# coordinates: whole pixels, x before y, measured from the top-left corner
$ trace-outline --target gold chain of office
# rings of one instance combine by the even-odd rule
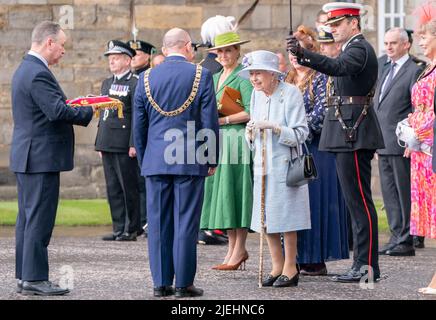
[[[195,99],[198,92],[201,77],[203,68],[199,65],[196,66],[196,72],[191,92],[187,100],[183,104],[182,106],[175,110],[167,112],[162,109],[156,102],[153,98],[151,94],[149,82],[149,76],[151,69],[147,70],[144,75],[144,84],[146,95],[153,108],[162,115],[166,117],[171,117],[176,116],[184,112],[192,103]]]

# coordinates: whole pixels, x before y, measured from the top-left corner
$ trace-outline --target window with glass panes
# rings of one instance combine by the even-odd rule
[[[403,28],[404,26],[405,15],[404,0],[378,0],[378,37],[379,52],[381,55],[384,51],[384,45],[383,47],[384,39],[384,35],[387,30],[394,27],[399,27]]]

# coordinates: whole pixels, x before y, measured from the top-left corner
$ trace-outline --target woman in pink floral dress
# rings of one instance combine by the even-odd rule
[[[421,152],[406,149],[405,156],[411,156],[411,199],[412,203],[411,212],[410,232],[412,235],[423,236],[429,238],[436,238],[436,174],[432,169],[432,159],[431,148],[433,144],[433,124],[435,120],[434,101],[436,82],[436,8],[433,2],[429,2],[418,9],[420,26],[419,31],[420,40],[419,44],[422,49],[424,54],[430,61],[429,65],[413,87],[412,92],[412,102],[414,110],[409,116],[409,122],[415,132],[416,136],[421,143]],[[426,294],[436,294],[436,273],[428,287],[420,289],[419,291]]]

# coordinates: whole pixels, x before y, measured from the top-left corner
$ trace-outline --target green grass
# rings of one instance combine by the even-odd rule
[[[88,226],[111,225],[111,221],[108,203],[105,199],[98,199],[94,200],[61,200],[58,209],[56,225],[63,226]],[[8,202],[0,202],[0,225],[15,225],[16,216],[18,209],[17,202],[12,201]],[[378,213],[379,220],[378,221],[380,232],[386,232],[389,230],[385,211],[381,211],[382,201],[376,201],[376,206]]]
[[[86,226],[111,225],[111,221],[109,207],[107,201],[104,199],[97,199],[93,200],[61,200],[59,204],[56,221],[56,225],[63,226]],[[15,225],[16,217],[18,210],[18,206],[16,201],[0,201],[0,225]]]

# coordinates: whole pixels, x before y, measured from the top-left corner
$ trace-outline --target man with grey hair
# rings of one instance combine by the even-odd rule
[[[173,28],[164,35],[162,52],[167,57],[163,63],[141,74],[137,85],[134,102],[134,143],[139,161],[142,166],[141,174],[146,178],[149,260],[154,286],[154,296],[160,297],[174,294],[178,297],[193,297],[202,295],[204,291],[194,286],[197,261],[196,246],[203,199],[205,177],[214,174],[217,164],[219,148],[218,115],[212,78],[211,74],[207,69],[189,62],[192,55],[191,38],[187,32],[178,28]],[[206,135],[207,139],[196,139],[197,135]],[[175,277],[175,291],[172,286]],[[202,159],[203,152],[206,157]]]
[[[67,288],[61,288],[49,281],[48,247],[54,225],[59,197],[59,177],[61,171],[73,170],[74,142],[73,124],[87,126],[93,117],[93,108],[89,107],[74,108],[66,105],[66,97],[49,67],[59,62],[65,52],[66,35],[57,22],[44,21],[33,29],[31,49],[20,64],[12,79],[12,108],[14,124],[10,156],[10,170],[16,173],[18,197],[18,213],[16,225],[16,264],[17,292],[27,295],[62,295],[69,292]]]
[[[394,28],[386,31],[384,42],[386,53],[389,60],[389,66],[382,71],[379,77],[374,100],[374,109],[379,121],[385,143],[385,148],[377,149],[380,180],[383,198],[391,234],[390,241],[379,250],[379,254],[394,256],[415,256],[415,251],[413,245],[413,239],[410,235],[410,216],[411,206],[410,183],[410,159],[403,157],[405,149],[398,144],[395,132],[397,124],[412,112],[411,95],[412,87],[422,70],[412,59],[408,53],[410,48],[409,38],[406,30],[399,28]]]

